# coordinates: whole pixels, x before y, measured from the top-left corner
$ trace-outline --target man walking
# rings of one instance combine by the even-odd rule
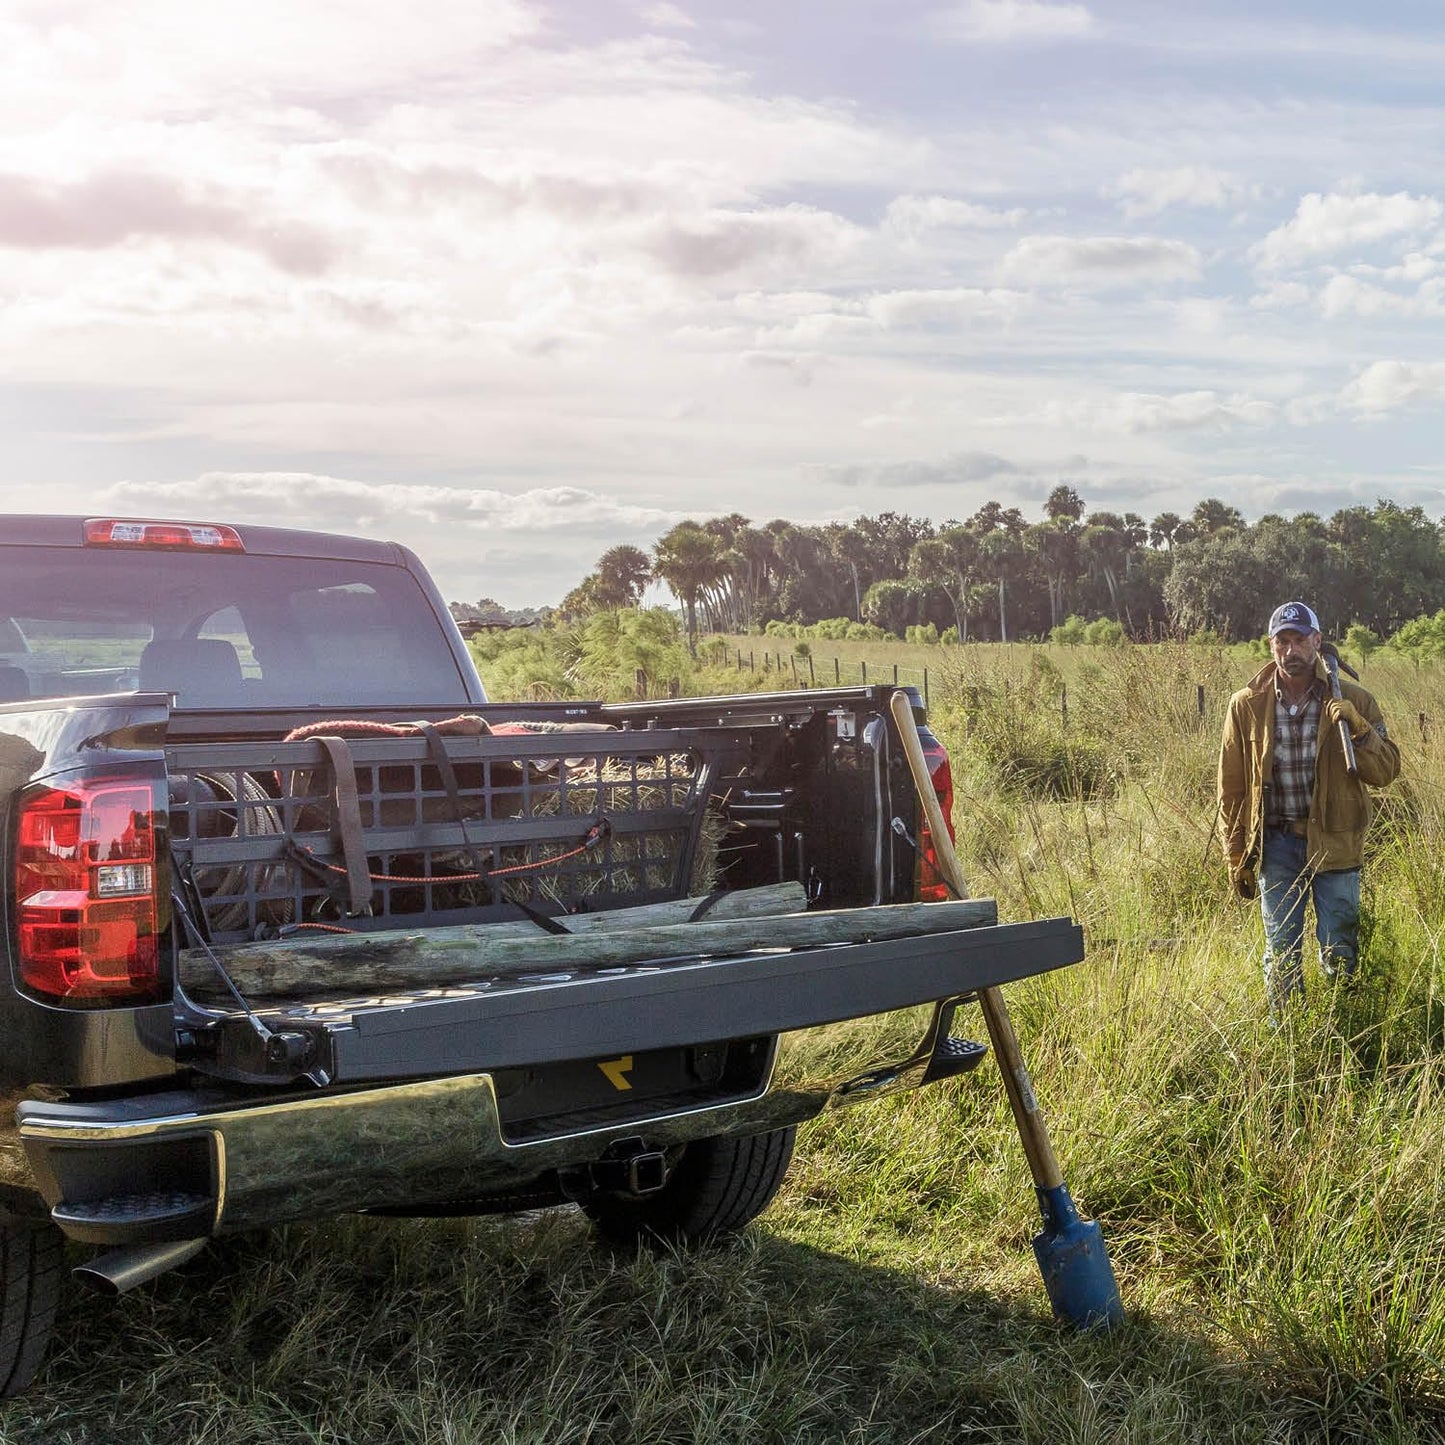
[[[1373,696],[1356,682],[1340,680],[1326,663],[1317,616],[1306,603],[1284,602],[1269,618],[1269,642],[1273,660],[1230,698],[1219,759],[1218,782],[1219,828],[1232,886],[1241,898],[1260,897],[1266,939],[1264,973],[1272,1013],[1292,996],[1303,997],[1302,944],[1307,900],[1313,900],[1322,967],[1329,978],[1354,974],[1358,951],[1361,852],[1373,805],[1367,786],[1384,787],[1397,776],[1401,759]],[[1339,725],[1348,730],[1353,752],[1353,771]]]

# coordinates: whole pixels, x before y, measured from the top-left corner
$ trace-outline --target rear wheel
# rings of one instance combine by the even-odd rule
[[[50,1336],[62,1285],[63,1241],[60,1232],[48,1224],[33,1227],[0,1226],[0,1398],[9,1398],[22,1392],[31,1382],[41,1362]]]
[[[777,1193],[791,1160],[796,1130],[791,1127],[753,1136],[710,1138],[689,1143],[660,1191],[638,1197],[612,1192],[594,1194],[583,1206],[601,1234],[623,1244],[647,1237],[687,1242],[701,1241],[738,1231],[760,1213]]]

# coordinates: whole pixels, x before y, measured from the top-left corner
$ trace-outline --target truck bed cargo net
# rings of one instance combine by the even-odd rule
[[[527,910],[544,915],[649,903],[706,891],[715,884],[723,822],[718,808],[709,806],[721,752],[741,741],[732,730],[691,728],[683,732],[586,732],[456,736],[314,736],[287,742],[180,743],[168,748],[171,848],[182,887],[212,942],[240,942],[311,928],[359,930],[514,919]]]

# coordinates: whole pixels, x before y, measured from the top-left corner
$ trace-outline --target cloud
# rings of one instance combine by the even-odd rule
[[[640,16],[648,25],[661,29],[696,29],[696,22],[677,5],[667,0],[656,0],[656,3],[643,4],[639,9]]]
[[[1340,392],[1340,403],[1346,409],[1370,417],[1379,417],[1412,405],[1445,402],[1445,362],[1420,363],[1400,361],[1379,361],[1368,366]]]
[[[656,227],[644,243],[647,251],[672,274],[683,277],[712,278],[759,266],[799,267],[837,253],[862,239],[862,230],[833,213],[794,203],[784,207],[753,210],[714,210],[696,219],[671,219]]]
[[[280,269],[297,275],[315,275],[328,268],[337,257],[339,246],[323,233],[300,222],[268,223],[254,201],[188,186],[170,178],[140,171],[111,171],[67,184],[47,184],[28,176],[0,173],[0,246],[34,250],[57,248],[107,249],[137,238],[220,242],[260,253]]]
[[[1156,214],[1172,206],[1179,205],[1200,208],[1222,208],[1236,204],[1246,195],[1245,188],[1228,173],[1210,167],[1186,166],[1162,170],[1135,169],[1124,174],[1105,194],[1118,199],[1125,216],[1132,219]]]
[[[1123,393],[1097,410],[1098,423],[1105,429],[1129,433],[1227,430],[1237,425],[1266,426],[1275,422],[1278,413],[1275,404],[1238,394],[1223,397],[1210,389],[1169,395]]]
[[[508,492],[497,489],[369,482],[301,472],[213,472],[182,482],[121,482],[103,490],[102,501],[124,509],[162,508],[212,519],[246,518],[275,525],[304,526],[373,533],[380,527],[413,534],[419,525],[460,526],[482,532],[593,532],[600,527],[667,528],[680,515],[664,509],[624,504],[601,493],[569,485]]]
[[[1250,307],[1263,311],[1277,311],[1294,309],[1307,304],[1311,298],[1310,288],[1302,283],[1273,281],[1263,290],[1250,298]]]
[[[1271,425],[1279,419],[1279,408],[1273,403],[1242,394],[1221,395],[1211,389],[1170,394],[1124,392],[1101,398],[1049,403],[1036,412],[1018,416],[993,418],[996,423],[1050,427],[1070,426],[1123,435],[1182,432],[1225,431],[1243,425],[1260,427]]]
[[[935,12],[928,17],[927,28],[937,37],[952,41],[987,43],[1035,43],[1086,38],[1097,33],[1100,25],[1086,5],[1074,3],[1045,3],[1041,0],[966,0],[962,3]]]
[[[1309,262],[1315,258],[1348,249],[1356,249],[1398,237],[1411,236],[1439,225],[1444,208],[1434,197],[1413,195],[1403,191],[1388,195],[1372,194],[1356,195],[1310,193],[1301,198],[1293,218],[1264,237],[1251,251],[1252,257],[1264,268],[1275,269]]]
[[[947,330],[979,316],[1008,317],[1023,307],[1028,299],[1021,293],[1004,289],[945,288],[934,290],[901,290],[876,294],[866,299],[865,308],[868,315],[888,330],[925,329]]]
[[[1003,276],[1020,283],[1044,286],[1070,285],[1100,287],[1195,279],[1201,274],[1201,257],[1195,248],[1183,242],[1153,237],[1109,237],[1077,238],[1053,235],[1038,235],[1022,238],[1003,261]]]
[[[846,488],[874,488],[889,489],[946,486],[981,482],[1002,476],[1022,474],[1022,468],[1002,457],[981,451],[964,451],[935,461],[911,460],[904,462],[824,467],[809,469],[821,482]]]
[[[883,225],[886,230],[909,242],[916,242],[937,234],[960,231],[1016,228],[1028,214],[1023,208],[1015,208],[1004,211],[940,195],[910,195],[897,196],[886,208]]]

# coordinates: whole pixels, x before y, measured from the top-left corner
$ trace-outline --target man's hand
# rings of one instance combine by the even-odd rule
[[[1334,726],[1343,721],[1349,729],[1352,739],[1357,741],[1365,736],[1370,730],[1370,724],[1353,703],[1344,698],[1329,698],[1325,704],[1325,715],[1329,725]]]
[[[1258,885],[1254,869],[1244,864],[1240,864],[1230,869],[1230,882],[1237,896],[1246,901],[1256,898],[1258,894]]]

